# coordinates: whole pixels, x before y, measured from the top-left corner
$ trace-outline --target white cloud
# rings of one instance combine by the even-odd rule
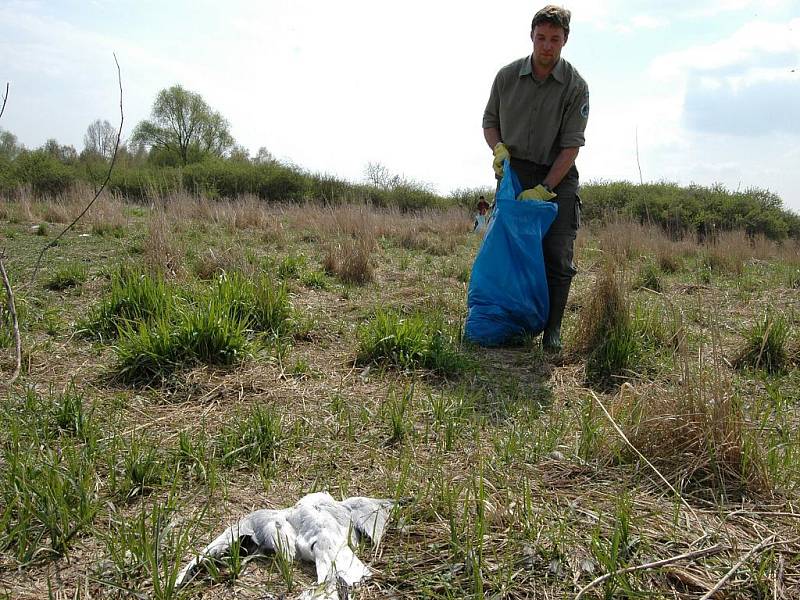
[[[707,0],[701,3],[694,0],[665,0],[655,3],[650,0],[580,0],[567,5],[573,12],[573,19],[577,22],[590,24],[599,29],[626,32],[633,32],[644,29],[662,28],[675,23],[722,17],[747,10],[765,14],[791,8],[795,0]]]
[[[709,76],[749,78],[753,76],[771,79],[790,73],[791,67],[800,63],[800,18],[796,18],[786,23],[775,23],[760,21],[753,21],[743,26],[728,37],[713,43],[693,46],[679,51],[674,51],[658,57],[652,63],[648,73],[654,78],[664,81],[681,82],[694,73],[703,73]],[[777,57],[780,64],[775,66],[767,66]]]

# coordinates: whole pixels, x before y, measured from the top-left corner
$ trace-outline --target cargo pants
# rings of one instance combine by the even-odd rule
[[[573,165],[553,192],[558,195],[551,202],[558,204],[558,214],[542,241],[546,275],[548,287],[550,310],[545,328],[545,341],[556,339],[560,348],[560,330],[572,279],[578,273],[573,261],[574,255],[574,244],[580,224],[581,203],[578,195],[579,179],[577,168]],[[523,190],[533,188],[542,183],[551,167],[511,157],[511,165],[517,175]]]

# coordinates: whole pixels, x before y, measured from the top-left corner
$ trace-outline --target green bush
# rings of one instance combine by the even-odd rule
[[[800,233],[800,217],[782,207],[781,199],[770,191],[756,188],[733,192],[718,184],[708,187],[693,185],[685,188],[673,183],[662,182],[639,185],[628,182],[593,182],[582,186],[583,216],[587,221],[603,221],[610,218],[631,217],[643,223],[657,224],[677,238],[686,235],[697,236],[698,241],[704,241],[713,230],[743,230],[752,235],[762,235],[774,240],[780,240],[790,236],[797,238]]]
[[[74,169],[62,163],[47,153],[41,150],[23,152],[13,161],[14,178],[19,185],[29,184],[33,192],[38,196],[57,196],[65,193],[72,187],[76,180],[76,174]]]
[[[207,160],[186,166],[183,170],[182,182],[184,188],[194,193],[205,195],[212,198],[234,198],[243,194],[253,194],[264,200],[271,201],[295,201],[302,200],[310,188],[310,182],[305,174],[296,169],[276,163],[256,165],[247,162],[218,159]]]
[[[13,162],[4,156],[0,156],[0,196],[11,197],[15,192],[19,184],[13,169]]]
[[[167,197],[182,190],[182,179],[180,169],[171,167],[154,168],[148,167],[123,168],[114,168],[109,185],[109,190],[129,200],[140,201]]]

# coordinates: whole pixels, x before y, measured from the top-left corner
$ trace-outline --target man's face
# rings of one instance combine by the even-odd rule
[[[549,23],[539,23],[534,29],[531,34],[533,45],[533,60],[535,64],[541,68],[548,69],[552,68],[560,58],[561,50],[566,42],[566,36],[563,28]]]

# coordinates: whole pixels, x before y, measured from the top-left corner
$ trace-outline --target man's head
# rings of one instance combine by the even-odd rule
[[[563,29],[565,42],[568,37],[570,29],[571,12],[567,9],[554,5],[547,5],[536,13],[533,18],[531,26],[531,32],[533,33],[539,24],[548,23],[555,27]]]
[[[533,57],[534,66],[546,72],[552,69],[560,58],[561,50],[566,43],[569,33],[569,26],[571,14],[569,10],[555,5],[547,5],[536,13],[532,21],[531,30],[531,38],[534,46]]]

